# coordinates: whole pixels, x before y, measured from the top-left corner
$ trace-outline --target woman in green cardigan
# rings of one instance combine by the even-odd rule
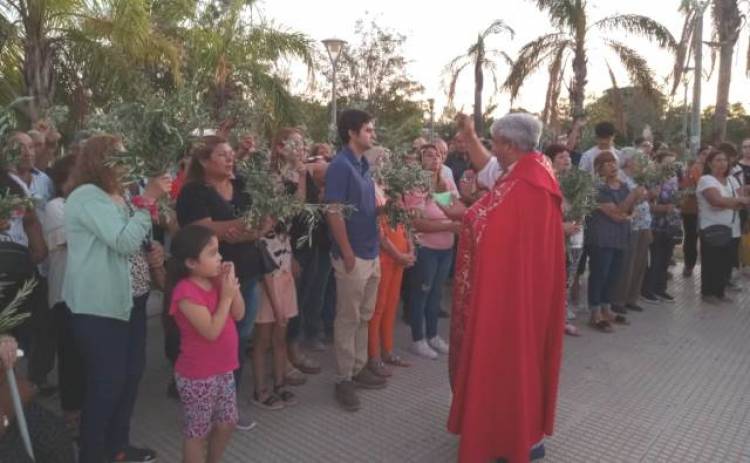
[[[111,155],[122,149],[120,139],[110,135],[98,135],[87,140],[77,158],[73,174],[74,189],[65,203],[64,216],[68,250],[67,269],[63,286],[63,298],[73,314],[73,331],[85,363],[87,378],[80,433],[80,463],[100,463],[104,461],[155,461],[155,452],[130,446],[129,427],[137,393],[137,387],[144,368],[143,348],[146,334],[145,310],[135,310],[129,258],[147,246],[156,200],[169,191],[169,181],[161,177],[150,180],[142,196],[130,202],[137,207],[131,210],[126,203],[119,173],[108,161]]]

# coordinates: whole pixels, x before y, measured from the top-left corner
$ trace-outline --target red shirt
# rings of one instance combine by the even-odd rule
[[[215,287],[207,291],[188,278],[185,278],[178,283],[173,292],[169,314],[174,317],[181,335],[180,346],[180,353],[175,365],[175,370],[180,376],[191,379],[202,379],[233,371],[238,368],[238,336],[234,322],[229,316],[224,327],[218,338],[213,341],[208,340],[197,331],[179,308],[179,301],[186,300],[205,307],[213,315],[218,308],[219,296],[219,288]]]

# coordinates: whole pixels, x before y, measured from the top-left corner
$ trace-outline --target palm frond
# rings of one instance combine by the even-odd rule
[[[647,95],[654,95],[656,92],[656,85],[652,71],[649,67],[646,60],[633,49],[620,42],[608,39],[607,44],[616,54],[625,68],[630,78],[634,85],[642,89]]]
[[[680,84],[688,64],[690,57],[689,51],[695,24],[695,14],[694,10],[690,9],[686,11],[685,20],[683,26],[680,40],[675,53],[675,62],[673,70],[673,82],[670,94],[673,96]]]
[[[566,34],[560,33],[552,33],[540,37],[522,47],[503,86],[505,89],[509,90],[512,98],[517,97],[518,93],[526,78],[536,70],[544,61],[550,57],[553,52],[563,46],[569,44]]]
[[[629,33],[643,36],[656,43],[662,48],[676,51],[677,47],[677,42],[667,28],[653,19],[646,16],[633,14],[628,14],[624,15],[616,15],[608,17],[596,22],[593,26],[604,31],[615,28],[621,29]]]
[[[573,0],[536,0],[537,7],[541,10],[547,12],[550,18],[551,22],[556,28],[570,31],[574,31],[581,20],[585,23],[585,13],[584,9],[585,3]]]
[[[563,60],[567,47],[563,45],[559,47],[555,53],[549,68],[549,78],[547,91],[545,99],[545,106],[543,110],[542,119],[545,124],[549,124],[553,114],[556,113],[556,108],[559,95],[561,81],[563,73]]]
[[[285,31],[274,27],[271,23],[253,27],[250,31],[245,42],[246,46],[246,50],[255,60],[263,62],[274,62],[282,58],[298,58],[311,70],[314,66],[314,61],[312,51],[312,40],[306,35],[301,33]]]
[[[612,107],[614,111],[617,129],[622,134],[626,134],[625,112],[623,95],[613,71],[608,61],[606,64],[611,82],[612,86],[610,93],[612,103]]]
[[[493,34],[498,34],[504,32],[508,32],[512,40],[515,36],[515,30],[507,24],[504,20],[500,19],[495,19],[485,30],[481,35],[482,38],[485,38]]]
[[[448,76],[449,80],[447,87],[448,106],[451,105],[455,96],[456,87],[458,79],[464,69],[473,63],[469,55],[460,55],[452,60],[445,68],[444,73]]]

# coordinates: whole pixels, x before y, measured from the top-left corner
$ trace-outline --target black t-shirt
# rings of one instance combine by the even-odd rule
[[[451,169],[455,183],[458,185],[465,171],[470,168],[469,163],[465,154],[460,152],[452,152],[447,155],[445,165]]]
[[[191,182],[184,185],[177,200],[176,207],[178,224],[182,227],[207,218],[217,222],[233,220],[239,217],[242,211],[247,210],[251,203],[251,198],[244,191],[244,182],[241,178],[232,179],[233,189],[233,198],[229,201],[225,200],[214,188],[206,184],[197,182]],[[265,273],[263,268],[260,249],[256,243],[239,243],[235,244],[219,241],[219,250],[224,260],[234,263],[238,278],[243,278],[257,276]]]

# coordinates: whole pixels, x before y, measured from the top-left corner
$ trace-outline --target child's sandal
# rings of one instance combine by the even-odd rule
[[[253,397],[252,404],[260,408],[267,410],[282,410],[285,406],[285,402],[278,396],[274,393],[267,396],[264,400],[260,400],[258,394],[254,392]]]
[[[274,395],[278,397],[282,401],[285,406],[292,406],[297,404],[298,402],[296,398],[295,394],[290,391],[283,388],[283,386],[276,386],[274,389]]]

